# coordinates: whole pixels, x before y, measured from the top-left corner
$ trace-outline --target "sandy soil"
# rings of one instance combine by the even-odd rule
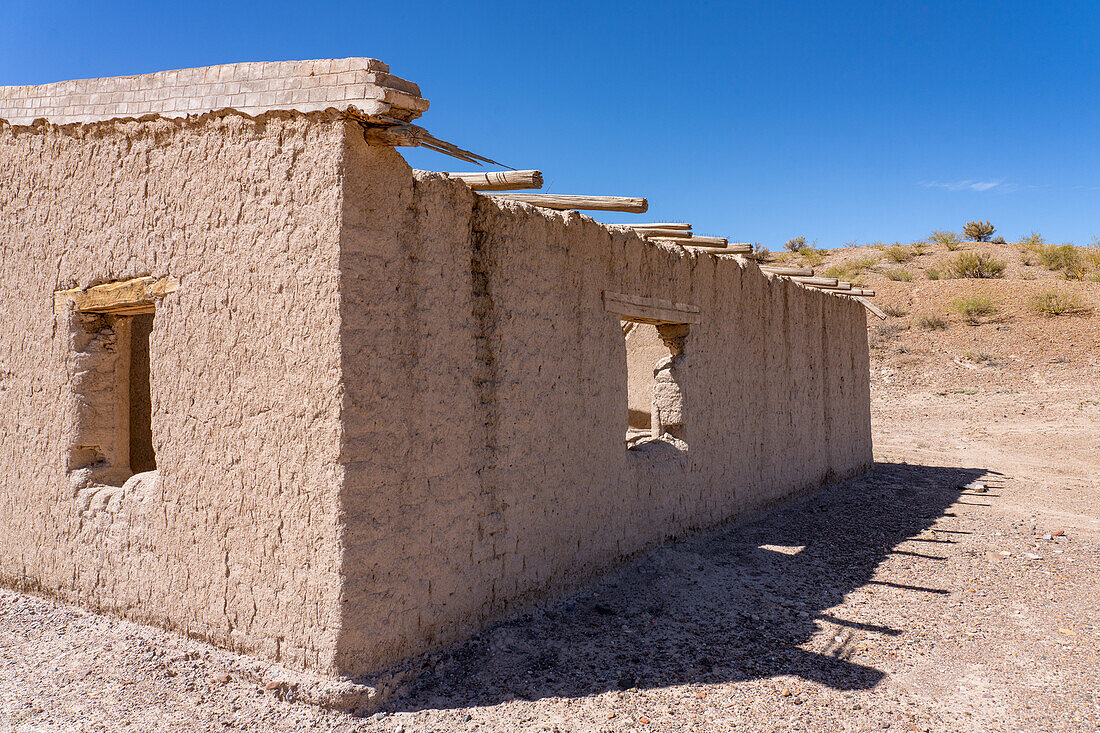
[[[1091,731],[1100,730],[1100,358],[1097,318],[1044,319],[1007,307],[997,321],[970,326],[954,318],[946,331],[925,332],[908,314],[872,325],[872,414],[877,462],[873,472],[762,516],[660,549],[580,594],[502,623],[460,646],[417,661],[418,678],[378,714],[360,717],[322,710],[297,699],[294,686],[271,681],[279,675],[261,662],[162,632],[17,593],[0,591],[0,731],[216,731],[237,730],[412,731]],[[882,293],[884,300],[909,298],[908,313],[932,308],[959,283],[938,281]],[[1007,281],[991,285],[1009,302],[1032,283]],[[991,359],[968,360],[967,350],[991,354]]]

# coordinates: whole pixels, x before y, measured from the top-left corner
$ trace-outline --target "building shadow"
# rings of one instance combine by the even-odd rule
[[[851,661],[850,636],[837,633],[821,652],[803,650],[824,621],[853,633],[905,634],[904,630],[842,620],[828,613],[850,592],[867,584],[889,585],[910,592],[943,596],[954,589],[886,583],[872,578],[878,564],[895,552],[926,562],[932,578],[955,534],[940,534],[941,543],[921,545],[919,553],[893,549],[931,526],[964,491],[961,487],[988,474],[983,470],[876,462],[871,472],[783,505],[747,523],[737,523],[663,547],[569,598],[497,624],[466,642],[417,661],[419,673],[404,692],[384,707],[389,711],[483,706],[514,699],[587,696],[610,690],[747,680],[777,675],[795,675],[839,690],[870,689],[884,677],[883,671]]]

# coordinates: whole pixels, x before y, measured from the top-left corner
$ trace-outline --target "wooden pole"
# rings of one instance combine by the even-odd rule
[[[589,210],[612,211],[631,213],[643,213],[648,210],[648,203],[645,198],[627,197],[547,194],[483,193],[491,198],[522,202],[544,208],[559,210]]]
[[[779,266],[759,265],[760,269],[766,274],[792,276],[814,276],[814,269],[807,267],[787,267]]]
[[[474,191],[503,191],[529,189],[540,189],[543,185],[542,173],[537,170],[518,170],[516,171],[481,172],[446,172],[446,176],[466,182]]]
[[[834,278],[818,277],[806,277],[797,276],[788,278],[791,280],[804,285],[812,285],[837,286],[838,280]]]
[[[853,288],[850,294],[866,297],[874,297],[877,293],[871,289],[867,289]]]
[[[863,304],[865,308],[884,321],[887,317],[886,313],[881,310],[868,301],[863,297],[856,296],[853,299]]]
[[[669,223],[665,222],[663,223],[631,224],[618,224],[615,226],[623,226],[638,229],[651,229],[672,230],[691,231],[692,225],[688,223]]]
[[[751,254],[753,245],[745,243],[731,243],[723,248],[699,248],[718,254],[733,254],[738,255]]]
[[[687,230],[659,229],[650,229],[633,227],[633,231],[643,238],[685,239],[692,238],[692,233]]]

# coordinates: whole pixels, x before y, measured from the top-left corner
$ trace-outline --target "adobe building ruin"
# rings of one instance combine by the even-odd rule
[[[580,215],[478,193],[460,179],[410,169],[385,136],[424,135],[409,123],[428,107],[417,88],[372,59],[216,66],[138,76],[0,89],[0,581],[322,673],[357,676],[474,632],[497,617],[572,588],[639,551],[868,468],[871,460],[865,309],[850,299],[766,274],[750,259],[657,241]]]

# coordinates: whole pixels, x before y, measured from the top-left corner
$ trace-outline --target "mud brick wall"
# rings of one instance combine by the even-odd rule
[[[571,589],[600,571],[671,538],[812,489],[828,479],[863,472],[871,463],[868,362],[864,309],[850,300],[764,277],[755,266],[670,245],[654,245],[576,214],[490,200],[436,174],[409,171],[394,153],[347,137],[341,261],[343,361],[346,382],[343,510],[345,600],[336,665],[353,674],[476,631],[490,620],[541,597]],[[690,328],[684,396],[688,435],[686,450],[661,441],[628,451],[624,445],[628,399],[626,347],[619,318],[604,311],[603,290],[689,303],[701,307],[704,321]]]
[[[258,121],[235,115],[184,122],[160,120],[61,127],[0,127],[0,358],[0,581],[303,666],[330,669],[339,621],[340,549],[336,532],[340,475],[339,209],[344,121],[337,117],[271,114]],[[52,291],[147,275],[178,277],[181,287],[157,305],[150,340],[152,429],[159,481],[124,492],[118,487],[74,487],[66,471],[77,430],[79,345],[73,342],[72,314],[54,315]]]
[[[753,264],[651,243],[573,212],[552,212],[482,197],[442,175],[412,171],[394,149],[367,146],[359,126],[332,113],[268,113],[254,119],[228,112],[189,119],[0,127],[0,437],[0,581],[199,636],[298,667],[357,676],[463,636],[537,599],[565,592],[624,559],[668,540],[863,470],[871,464],[867,343],[863,308],[853,301],[764,277]],[[54,313],[53,291],[145,276],[179,278],[179,288],[158,302],[149,339],[152,441],[156,456],[155,481],[102,487],[74,484],[69,462],[80,428],[75,313]],[[686,446],[661,441],[625,450],[628,349],[618,317],[604,311],[603,291],[690,303],[701,308],[701,322],[692,326],[681,368]]]

